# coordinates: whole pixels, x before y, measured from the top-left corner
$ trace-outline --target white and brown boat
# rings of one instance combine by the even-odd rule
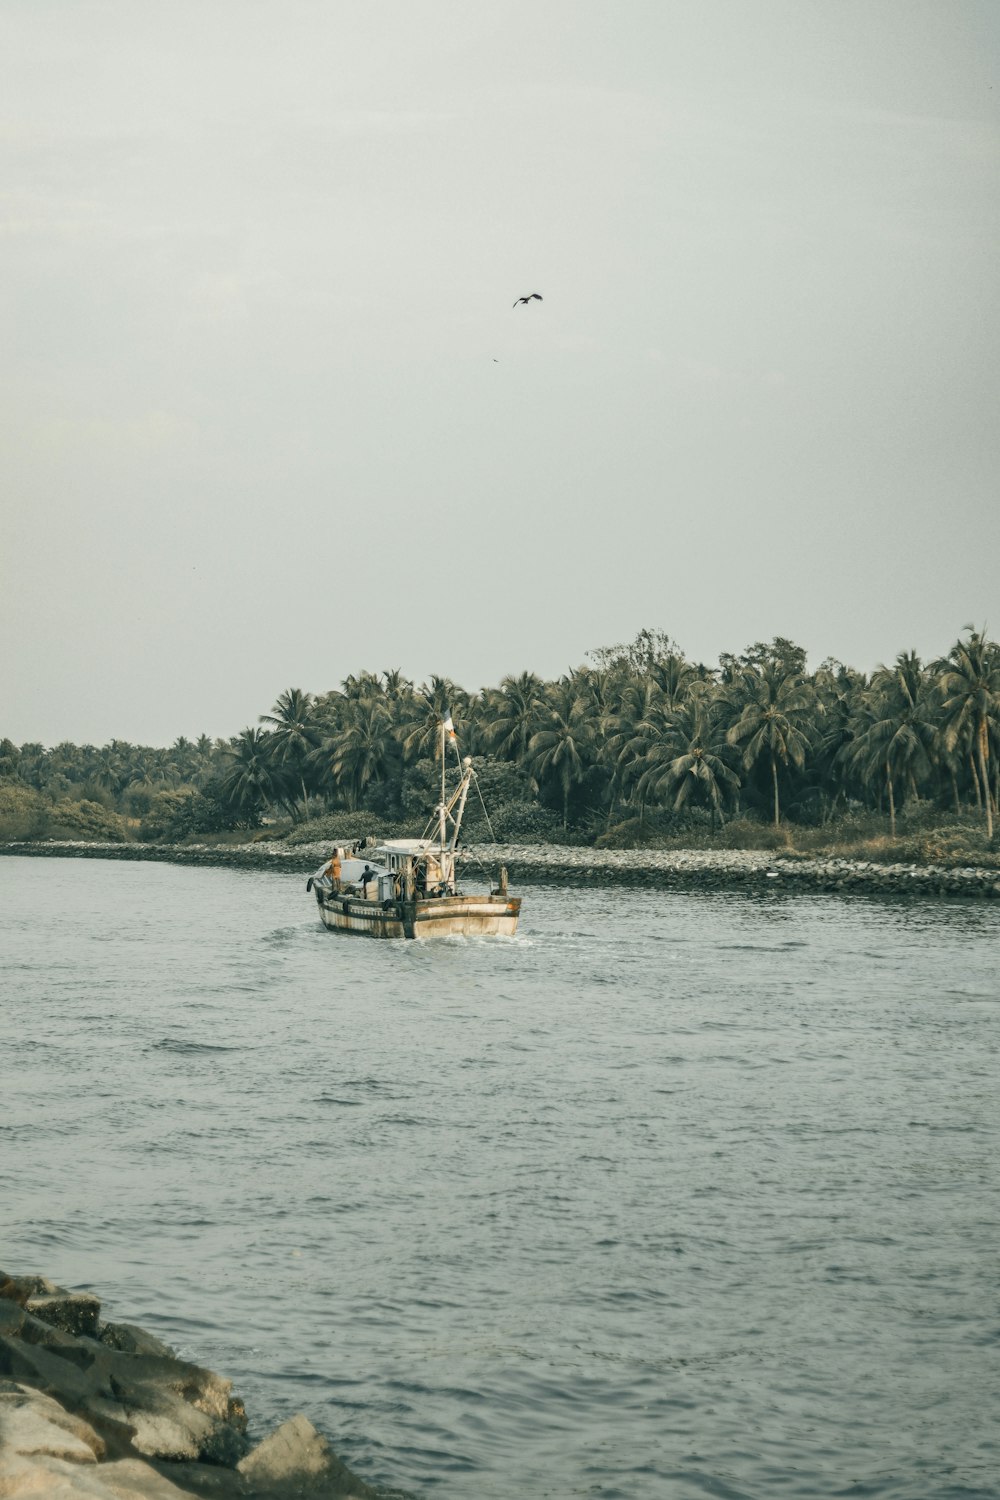
[[[313,891],[323,924],[331,930],[383,938],[425,939],[456,936],[515,935],[522,901],[508,894],[506,867],[499,866],[494,879],[487,869],[475,883],[487,886],[480,892],[461,890],[457,884],[458,840],[469,791],[476,779],[471,759],[465,758],[460,765],[461,775],[456,789],[446,798],[445,763],[446,738],[455,743],[450,717],[441,725],[442,797],[423,837],[416,839],[392,839],[349,848],[337,848],[328,863],[308,880],[307,889]]]

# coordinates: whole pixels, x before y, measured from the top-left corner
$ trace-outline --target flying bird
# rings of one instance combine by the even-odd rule
[[[527,304],[531,299],[543,300],[541,294],[535,293],[518,298],[513,307],[515,307],[519,304]]]

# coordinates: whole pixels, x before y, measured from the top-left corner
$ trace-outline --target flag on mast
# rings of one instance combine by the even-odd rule
[[[446,710],[443,720],[443,726],[450,743],[456,743],[456,735],[450,710]]]

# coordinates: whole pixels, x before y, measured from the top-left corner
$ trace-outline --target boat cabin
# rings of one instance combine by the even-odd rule
[[[394,877],[400,877],[404,887],[409,888],[411,882],[418,893],[438,891],[443,887],[450,893],[454,893],[454,852],[426,839],[396,839],[384,841],[372,850],[373,859]]]

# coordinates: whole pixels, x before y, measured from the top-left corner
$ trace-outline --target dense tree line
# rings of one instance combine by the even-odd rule
[[[662,631],[642,631],[634,642],[593,652],[588,664],[552,682],[525,671],[473,695],[441,676],[417,687],[396,670],[350,676],[335,690],[316,695],[291,687],[256,724],[228,740],[180,738],[164,750],[113,741],[104,747],[0,743],[0,787],[29,790],[70,815],[84,806],[136,823],[147,837],[257,825],[264,815],[298,821],[325,811],[369,813],[389,822],[415,818],[433,801],[439,780],[439,724],[450,710],[465,752],[477,758],[483,780],[499,798],[502,830],[508,837],[537,827],[595,837],[617,826],[696,813],[716,828],[738,813],[772,822],[825,823],[852,804],[883,812],[894,834],[898,814],[918,802],[957,812],[974,809],[991,839],[1000,799],[1000,645],[969,626],[947,654],[927,664],[908,651],[868,676],[830,658],[808,673],[803,649],[780,637],[722,657],[715,669],[690,661]]]

